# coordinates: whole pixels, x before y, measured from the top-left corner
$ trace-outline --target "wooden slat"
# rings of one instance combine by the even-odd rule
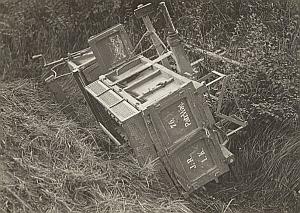
[[[156,70],[147,75],[135,82],[131,85],[127,87],[124,88],[124,90],[128,90],[137,85],[138,85],[143,82],[149,79],[150,78],[157,76],[157,74],[161,71],[159,70],[160,69]]]
[[[195,46],[197,45],[193,45],[193,46],[188,44],[184,44],[187,45],[185,46],[192,49],[196,51],[211,57],[219,60],[228,62],[242,67],[246,65],[244,64],[243,64],[239,62],[232,59],[230,59],[210,51],[202,49],[198,47]]]
[[[219,81],[225,77],[223,76],[220,77],[206,84],[208,86],[209,86]]]
[[[150,89],[150,90],[145,93],[141,94],[143,95],[138,96],[138,99],[144,98],[143,97],[153,93],[159,89],[166,86],[168,84],[172,82],[173,80],[174,82],[174,78],[172,77],[164,81],[158,83],[155,87]]]
[[[226,134],[227,136],[228,137],[235,133],[244,128],[244,126],[241,126],[236,129]]]
[[[209,78],[213,76],[213,73],[209,72],[211,73],[209,73],[198,80],[200,82],[205,81]]]
[[[217,114],[218,117],[225,119],[231,122],[241,126],[246,126],[246,122],[244,121],[239,120],[231,116],[229,116],[222,114]]]
[[[173,53],[170,51],[166,53],[165,54],[160,56],[152,61],[147,63],[144,65],[140,67],[134,71],[130,73],[122,78],[112,83],[114,84],[111,85],[115,85],[121,82],[122,81],[126,80],[128,78],[132,77],[132,76],[141,72],[150,67],[159,62],[163,59],[171,55]]]
[[[222,105],[225,93],[227,81],[228,81],[228,77],[225,77],[223,81],[221,90],[218,102],[218,104],[217,108],[216,113],[219,113],[221,110]]]

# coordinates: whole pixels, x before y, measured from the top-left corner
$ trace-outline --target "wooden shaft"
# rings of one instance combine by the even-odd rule
[[[166,47],[159,37],[156,33],[156,31],[152,24],[151,20],[150,20],[149,16],[143,16],[142,19],[146,27],[148,32],[150,32],[150,36],[151,40],[154,45],[158,55],[163,55],[166,49]],[[164,66],[170,69],[171,67],[169,63],[168,59],[163,59],[162,62]]]
[[[217,54],[213,52],[211,52],[207,50],[202,49],[198,47],[193,46],[195,45],[185,44],[185,46],[194,50],[197,52],[204,54],[211,57],[219,60],[228,62],[242,67],[246,65],[232,59],[230,59],[220,55],[221,54]]]
[[[169,34],[173,34],[177,33],[177,31],[174,26],[169,13],[167,8],[165,2],[161,2],[160,5],[162,9],[163,15],[166,22],[166,26],[167,24]]]

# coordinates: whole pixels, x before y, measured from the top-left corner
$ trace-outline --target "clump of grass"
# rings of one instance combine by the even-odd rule
[[[113,148],[109,151],[103,150],[99,144],[104,143],[107,138],[95,127],[84,127],[66,117],[61,110],[61,107],[54,102],[49,94],[39,87],[41,86],[29,80],[18,80],[13,82],[0,84],[0,121],[3,131],[1,142],[1,177],[5,177],[6,181],[0,180],[0,208],[7,212],[136,212],[190,212],[184,201],[172,199],[172,194],[165,185],[160,182],[151,163],[140,167],[128,148]]]
[[[279,126],[277,125],[271,125],[267,127],[263,127],[258,125],[256,127],[252,126],[247,130],[249,131],[232,144],[230,148],[236,156],[236,160],[231,169],[231,177],[227,176],[223,181],[224,184],[222,189],[218,188],[215,194],[228,199],[234,199],[236,203],[247,203],[248,206],[256,206],[257,208],[283,209],[289,209],[291,210],[299,208],[300,198],[300,146],[300,136],[299,125],[288,121]]]

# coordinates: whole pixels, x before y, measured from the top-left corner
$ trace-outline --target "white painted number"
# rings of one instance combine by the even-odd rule
[[[175,120],[173,117],[168,123],[170,127],[171,128],[177,127],[176,126]]]

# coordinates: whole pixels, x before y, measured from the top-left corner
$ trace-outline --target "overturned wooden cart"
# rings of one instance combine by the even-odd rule
[[[147,31],[142,38],[148,37],[152,41],[152,46],[156,51],[156,56],[147,57],[142,53],[137,54],[130,41],[126,32],[121,24],[115,26],[89,39],[90,48],[71,54],[68,58],[47,64],[45,66],[54,65],[66,61],[93,114],[101,127],[115,144],[129,143],[141,165],[151,160],[162,173],[164,177],[175,185],[183,195],[187,195],[210,181],[215,180],[230,169],[228,165],[234,161],[233,155],[225,146],[230,135],[245,127],[246,122],[236,115],[226,115],[221,112],[224,95],[229,77],[221,73],[214,71],[196,80],[197,71],[193,66],[202,60],[190,63],[185,53],[177,32],[172,22],[165,4],[161,3],[158,7],[163,13],[168,28],[168,49],[156,33],[148,16],[152,12],[157,9],[150,4],[139,6],[135,11],[136,16],[142,19],[146,27]],[[215,94],[210,94],[210,86],[220,84],[221,90]],[[209,99],[214,100],[216,111],[211,111]],[[52,74],[45,82],[54,82],[57,76]],[[224,125],[229,123],[236,128],[224,129]]]

